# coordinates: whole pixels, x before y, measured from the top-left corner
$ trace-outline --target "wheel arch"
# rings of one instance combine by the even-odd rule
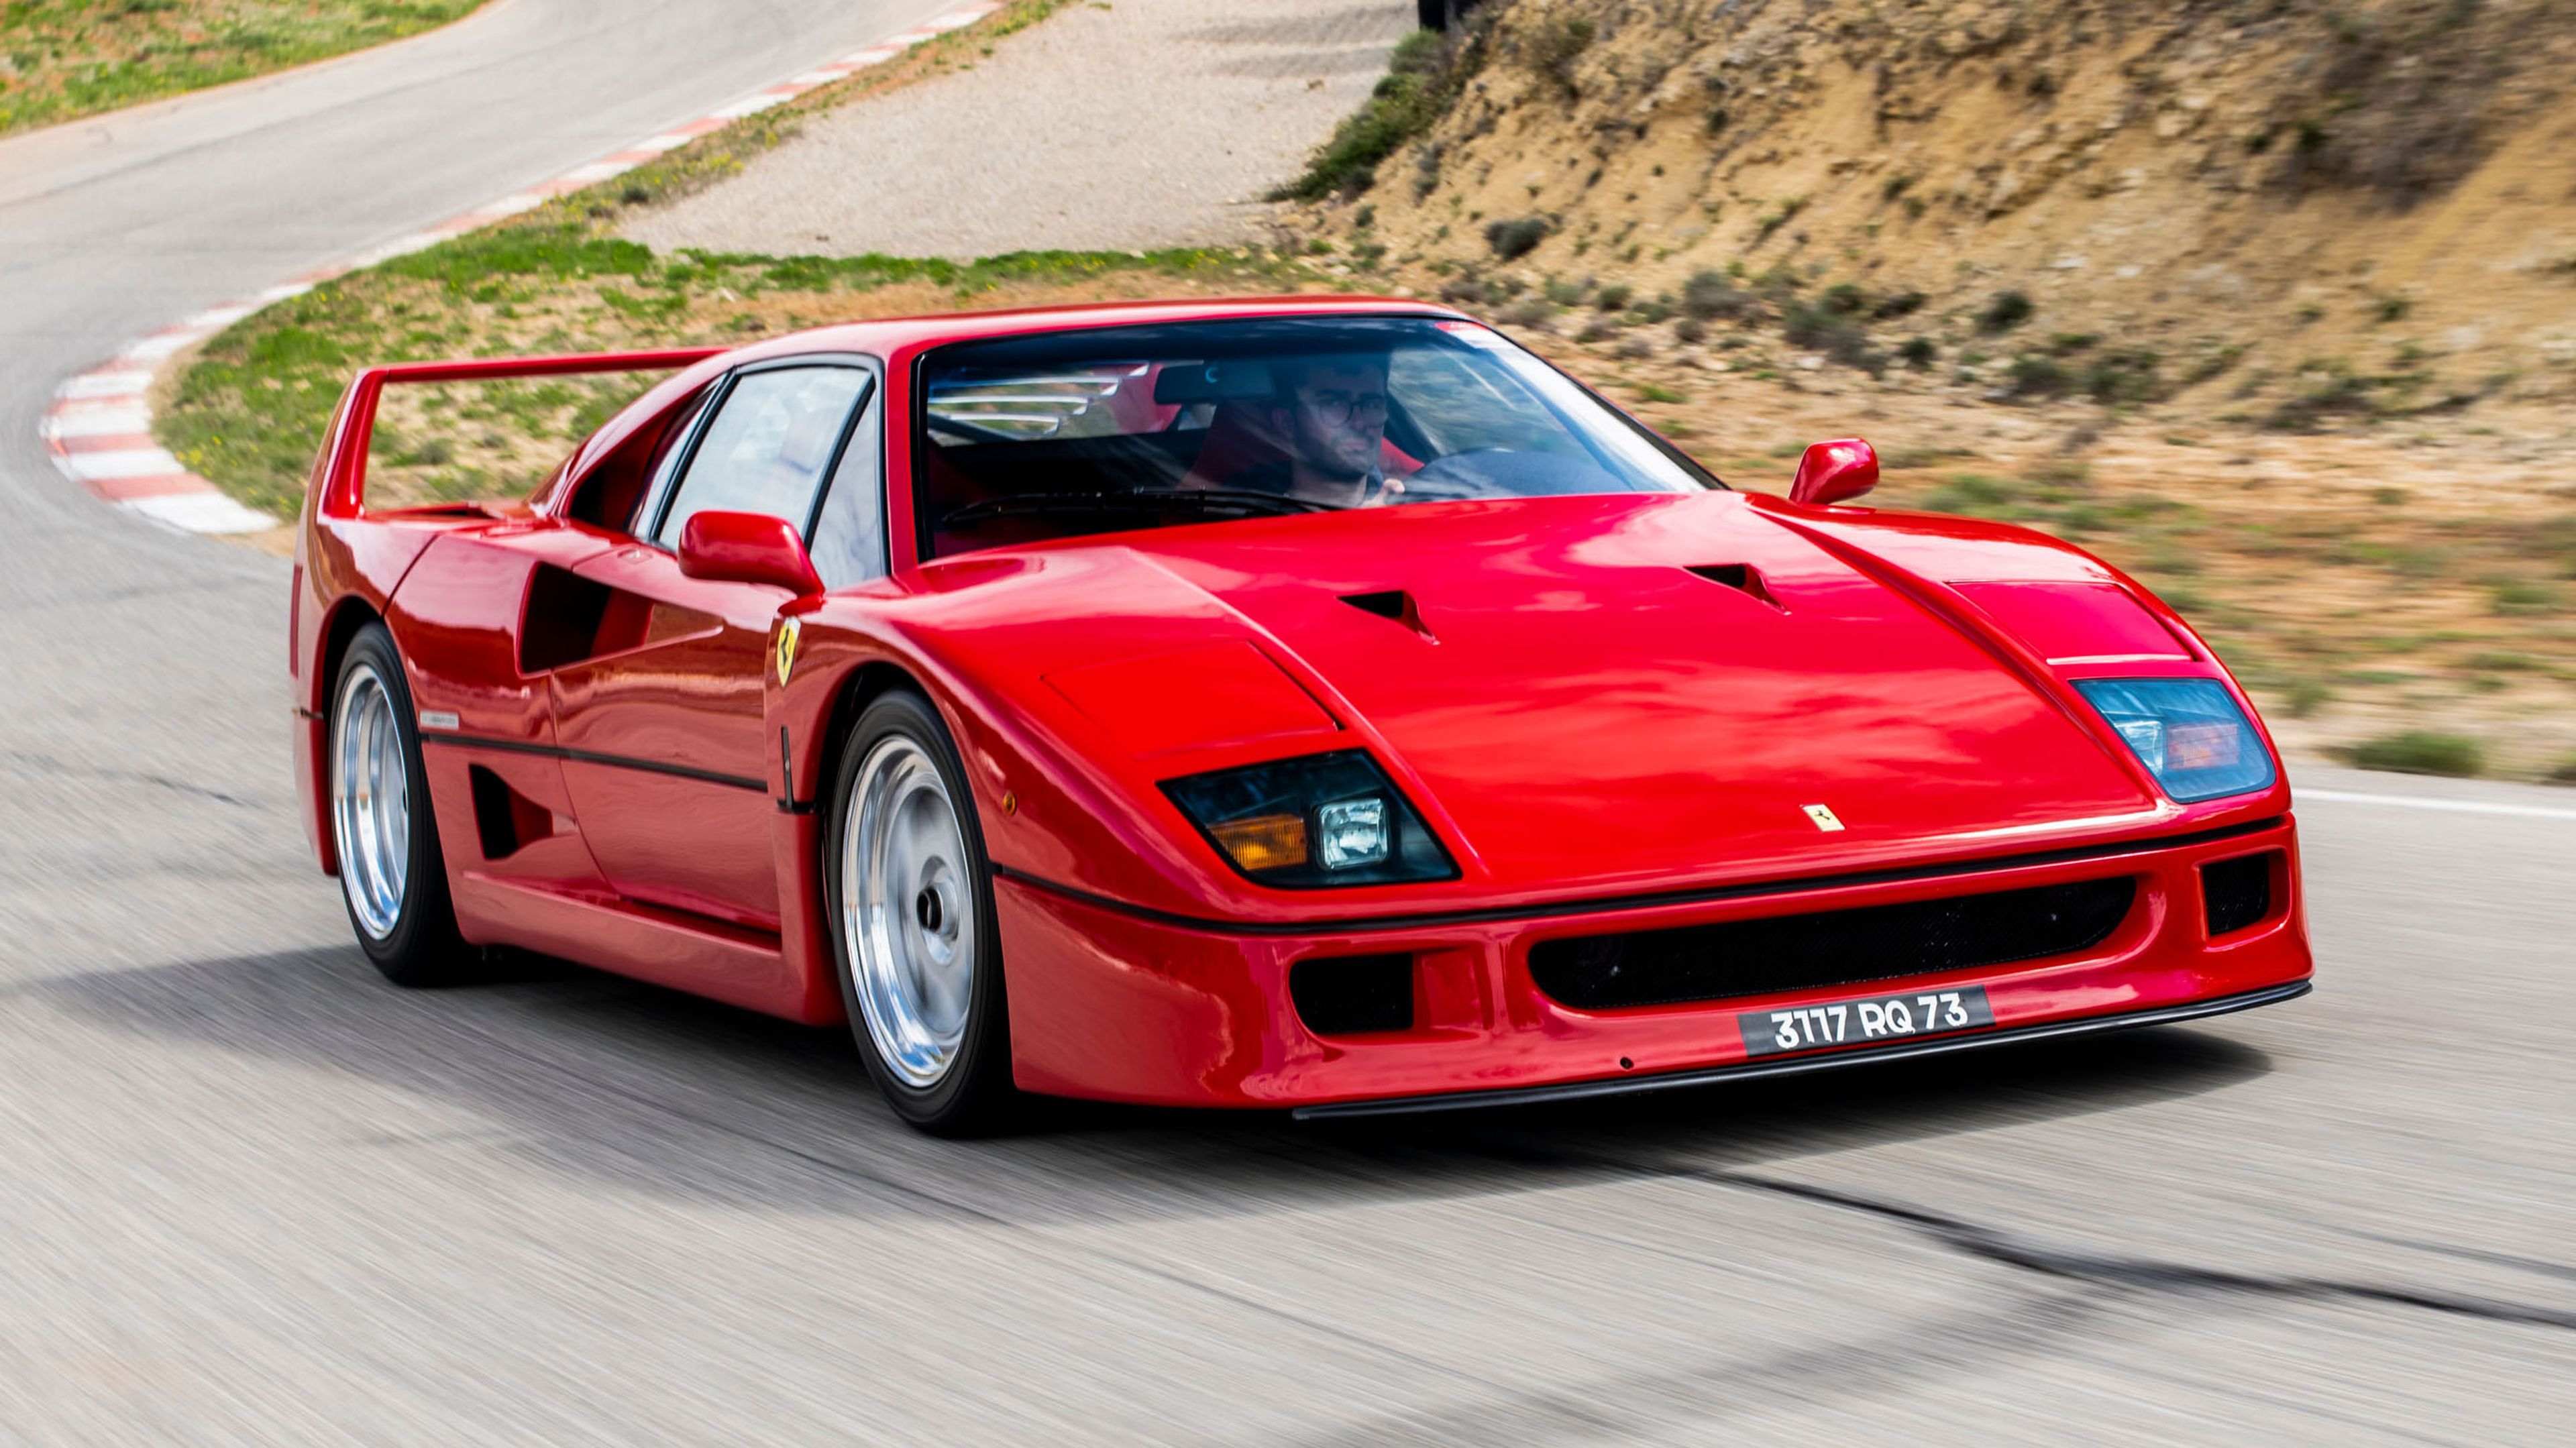
[[[850,670],[836,688],[820,735],[816,774],[818,786],[814,804],[818,813],[829,815],[828,794],[836,780],[857,721],[869,705],[885,694],[904,688],[921,695],[937,709],[937,698],[923,680],[903,665],[883,659],[867,661]]]
[[[328,746],[329,713],[339,670],[354,640],[369,623],[385,624],[384,616],[363,596],[348,594],[333,602],[324,618],[312,671],[303,728],[307,733],[304,777],[300,782],[306,806],[306,828],[324,875],[336,876],[341,868],[329,819],[330,761]]]

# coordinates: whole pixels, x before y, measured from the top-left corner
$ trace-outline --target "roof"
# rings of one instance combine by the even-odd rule
[[[726,355],[726,366],[773,356],[822,351],[849,351],[883,355],[918,347],[1000,336],[1173,321],[1217,320],[1288,315],[1347,316],[1398,313],[1431,317],[1459,317],[1455,309],[1410,299],[1375,296],[1293,296],[1092,303],[877,319],[823,326],[760,342]]]

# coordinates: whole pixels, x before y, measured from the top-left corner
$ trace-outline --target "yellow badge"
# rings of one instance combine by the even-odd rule
[[[1805,814],[1821,832],[1843,832],[1845,826],[1828,806],[1821,804],[1810,804],[1802,807]]]
[[[788,681],[801,634],[801,620],[792,616],[781,620],[776,647],[776,671],[779,683],[783,687]]]

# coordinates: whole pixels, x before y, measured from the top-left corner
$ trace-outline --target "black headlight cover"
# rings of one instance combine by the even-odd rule
[[[1247,879],[1278,888],[1311,889],[1455,879],[1459,872],[1445,848],[1366,750],[1347,750],[1220,770],[1163,781],[1160,787],[1219,855]],[[1318,837],[1317,814],[1326,805],[1363,798],[1383,799],[1392,836],[1385,859],[1338,869],[1327,868],[1311,855],[1302,863],[1253,870],[1244,868],[1215,834],[1221,825],[1273,816],[1293,815],[1305,822],[1309,840]]]

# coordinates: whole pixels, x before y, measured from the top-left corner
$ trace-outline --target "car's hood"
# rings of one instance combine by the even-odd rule
[[[1701,875],[1732,862],[1877,855],[1885,846],[1975,839],[2153,811],[2159,803],[2093,733],[1964,631],[1732,496],[1669,499],[1593,498],[1411,508],[1372,517],[1370,528],[1197,528],[1147,536],[1139,551],[1224,603],[1325,687],[1327,706],[1378,734],[1497,881],[1608,884]]]

